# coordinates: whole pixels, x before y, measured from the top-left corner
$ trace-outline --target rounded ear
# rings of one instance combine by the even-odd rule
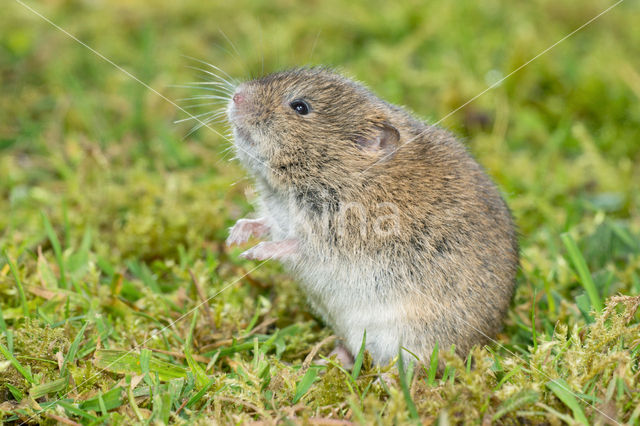
[[[400,139],[400,135],[397,129],[392,125],[386,122],[383,122],[376,126],[371,134],[366,137],[359,137],[356,141],[360,148],[367,152],[380,153],[387,155],[395,151]]]

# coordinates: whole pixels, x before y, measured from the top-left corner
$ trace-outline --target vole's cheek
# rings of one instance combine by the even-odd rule
[[[234,138],[237,144],[243,146],[255,146],[255,142],[253,136],[248,131],[244,129],[239,127],[234,127]]]

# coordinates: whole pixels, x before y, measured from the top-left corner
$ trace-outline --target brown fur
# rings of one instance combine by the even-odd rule
[[[287,70],[239,86],[246,99],[231,118],[236,132],[239,157],[254,175],[266,206],[296,202],[297,208],[282,207],[287,214],[304,216],[303,220],[291,220],[292,232],[300,242],[300,257],[283,261],[304,280],[313,275],[311,261],[334,260],[337,268],[348,268],[367,262],[380,267],[363,271],[355,297],[386,301],[397,307],[402,343],[427,359],[436,341],[441,348],[455,344],[459,354],[465,354],[473,345],[485,342],[499,331],[512,295],[518,262],[517,238],[510,213],[495,187],[482,169],[450,133],[423,123],[401,108],[382,101],[361,85],[324,68]],[[391,209],[378,204],[389,203],[397,208],[397,232],[382,236],[375,233],[375,218],[388,214]],[[289,102],[297,98],[306,99],[313,110],[302,117],[290,108]],[[369,148],[369,143],[378,137],[385,139],[379,147]],[[323,314],[330,324],[340,329],[329,314]],[[363,224],[358,215],[363,212],[368,216]],[[328,284],[336,286],[354,284],[345,282]],[[310,301],[317,297],[309,290]]]

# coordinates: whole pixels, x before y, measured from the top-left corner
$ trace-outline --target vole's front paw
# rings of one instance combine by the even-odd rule
[[[298,246],[297,240],[289,239],[285,240],[272,242],[261,242],[255,246],[241,254],[241,256],[247,259],[256,260],[279,259],[284,259],[296,253]]]
[[[251,236],[261,237],[267,233],[269,229],[266,223],[266,218],[260,218],[258,219],[239,219],[236,223],[230,230],[229,236],[226,241],[226,245],[230,246],[234,244],[241,244],[249,240]]]

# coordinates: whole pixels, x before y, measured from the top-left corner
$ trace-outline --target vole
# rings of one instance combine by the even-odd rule
[[[241,219],[231,229],[227,244],[245,243],[252,235],[268,239],[242,253],[247,259],[278,259],[299,281],[311,307],[343,341],[342,360],[357,354],[366,330],[366,347],[377,364],[387,364],[404,347],[427,361],[436,343],[447,350],[454,344],[457,352],[464,356],[474,344],[482,344],[499,331],[512,296],[518,264],[517,236],[511,214],[490,178],[451,133],[421,121],[404,109],[381,100],[363,85],[325,67],[283,71],[237,85],[227,108],[238,157],[254,178],[259,196],[259,219]]]

